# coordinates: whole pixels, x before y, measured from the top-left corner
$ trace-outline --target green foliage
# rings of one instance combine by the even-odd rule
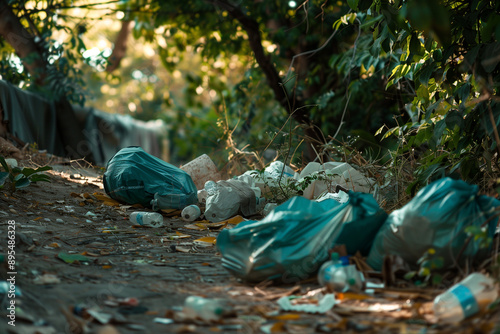
[[[500,149],[494,139],[500,117],[497,93],[500,83],[500,70],[498,57],[493,56],[500,47],[500,31],[496,24],[500,19],[498,12],[500,4],[487,1],[448,1],[410,0],[389,2],[373,1],[370,6],[370,15],[375,18],[382,15],[383,19],[369,28],[373,33],[373,43],[370,50],[375,54],[391,53],[391,62],[386,64],[390,70],[386,87],[387,91],[395,89],[406,94],[404,107],[405,117],[399,118],[396,126],[387,128],[383,138],[395,138],[401,143],[393,155],[395,159],[406,160],[410,155],[419,163],[415,173],[415,180],[407,190],[413,194],[420,187],[435,179],[448,175],[461,178],[471,182],[479,182],[483,171],[491,171],[496,167],[492,159],[495,149]],[[376,134],[382,134],[384,126]]]
[[[45,93],[57,96],[65,95],[75,102],[84,103],[83,85],[99,99],[101,106],[113,99],[110,109],[125,112],[133,105],[133,116],[145,120],[161,118],[169,124],[173,154],[180,163],[210,151],[214,159],[224,162],[234,156],[234,149],[241,150],[251,144],[251,150],[258,151],[270,147],[281,152],[294,151],[306,137],[304,129],[295,124],[288,130],[281,129],[291,111],[302,114],[323,132],[329,144],[325,146],[334,158],[340,159],[363,152],[371,159],[401,167],[405,161],[415,161],[416,171],[407,192],[412,193],[436,178],[449,175],[477,183],[483,173],[497,170],[495,154],[500,148],[494,138],[500,121],[500,108],[498,104],[500,31],[500,4],[493,1],[409,0],[405,1],[353,0],[342,2],[307,1],[292,9],[288,2],[266,1],[240,1],[172,0],[167,6],[160,0],[135,0],[109,4],[103,17],[122,12],[122,20],[134,21],[132,34],[137,41],[157,51],[157,57],[145,61],[137,56],[117,74],[107,75],[100,73],[106,64],[106,54],[102,51],[95,57],[83,57],[82,52],[95,46],[85,37],[92,34],[92,21],[87,18],[74,21],[69,3],[37,1],[30,7],[26,1],[13,2],[12,8],[27,28],[39,37],[43,56],[49,65]],[[257,63],[250,42],[261,44],[265,56],[279,76],[290,106],[285,111],[267,82],[267,77]],[[1,77],[16,84],[29,86],[31,78],[13,55],[11,48],[0,39],[2,55],[0,70]],[[80,10],[90,13],[93,6],[86,2],[76,2]],[[113,96],[100,94],[104,90],[117,91]],[[156,62],[165,68],[161,74]],[[307,108],[296,109],[297,104]],[[292,158],[298,160],[300,152]]]
[[[18,189],[24,188],[28,186],[34,182],[50,182],[49,176],[45,174],[38,174],[44,171],[50,170],[53,168],[49,166],[40,167],[36,169],[26,167],[22,168],[15,167],[11,168],[7,163],[4,157],[0,155],[0,163],[4,170],[4,172],[0,172],[0,188],[4,188],[4,186],[12,193]]]
[[[487,249],[491,246],[492,240],[492,238],[488,236],[488,232],[486,227],[474,226],[468,226],[465,230],[466,234],[470,237],[471,237],[474,242],[478,242],[478,245],[480,249]]]
[[[253,177],[263,182],[264,186],[263,196],[265,197],[267,202],[272,203],[280,204],[295,196],[302,196],[305,190],[315,181],[320,181],[326,185],[325,193],[336,193],[340,190],[345,190],[337,184],[339,174],[328,172],[330,171],[321,171],[306,176],[299,180],[297,180],[291,177],[284,177],[284,169],[277,179],[274,174],[273,177],[267,175],[264,169],[253,171]]]

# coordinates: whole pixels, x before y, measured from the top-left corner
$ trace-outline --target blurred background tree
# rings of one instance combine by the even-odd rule
[[[350,9],[342,2],[307,1],[303,3],[289,2],[248,1],[236,6],[224,1],[171,1],[167,6],[160,1],[82,1],[71,3],[63,1],[19,1],[9,5],[26,27],[36,27],[44,47],[50,54],[51,62],[57,66],[65,82],[57,88],[73,102],[84,103],[109,112],[128,113],[140,119],[162,118],[171,128],[172,157],[179,162],[187,161],[200,154],[220,149],[221,161],[227,159],[225,147],[231,134],[231,145],[261,152],[273,140],[272,147],[282,152],[302,146],[296,152],[305,152],[305,160],[313,160],[331,135],[338,131],[338,138],[347,137],[352,129],[363,129],[368,134],[381,119],[391,120],[396,100],[372,83],[377,81],[370,72],[364,73],[368,89],[357,83],[350,70],[363,62],[357,54],[351,58],[338,56],[352,49],[354,41],[361,43],[356,27],[346,26],[337,31],[332,24]],[[2,78],[26,88],[33,86],[32,80],[8,45],[3,43]],[[123,39],[128,45],[119,63],[113,64],[114,69],[109,74],[113,45],[123,27],[128,27],[132,37]],[[281,130],[290,114],[294,124]],[[369,69],[384,64],[378,60],[365,66]],[[345,87],[353,87],[347,96]],[[351,102],[346,110],[347,97]]]
[[[366,159],[379,163],[391,162],[393,166],[410,161],[415,170],[412,190],[434,178],[458,173],[458,177],[473,180],[486,165],[492,171],[491,161],[496,155],[495,130],[499,119],[496,104],[498,63],[499,5],[486,0],[464,1],[403,0],[293,1],[242,1],[235,3],[224,0],[173,0],[166,3],[159,0],[132,0],[128,1],[17,1],[7,4],[26,29],[39,38],[39,44],[55,74],[47,76],[48,84],[56,82],[57,91],[73,102],[85,103],[105,111],[131,115],[142,120],[163,119],[169,128],[173,163],[182,164],[206,152],[221,166],[228,161],[242,161],[257,167],[253,152],[261,156],[269,148],[275,150],[280,160],[300,166],[311,160],[329,158],[346,160],[362,151]],[[1,74],[4,79],[29,89],[35,83],[9,45],[2,40]]]

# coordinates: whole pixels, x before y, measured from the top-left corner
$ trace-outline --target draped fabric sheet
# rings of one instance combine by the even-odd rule
[[[163,142],[166,138],[166,125],[161,121],[155,121],[143,122],[128,116],[107,113],[90,107],[72,106],[79,121],[88,145],[75,148],[69,148],[84,155],[92,152],[96,164],[103,166],[118,151],[122,148],[130,146],[142,146],[146,152],[166,160],[168,157],[162,156]],[[67,149],[56,126],[56,108],[54,103],[36,94],[20,89],[5,81],[0,80],[0,101],[3,112],[3,121],[7,123],[9,131],[16,137],[26,143],[36,143],[39,149],[44,150],[52,154],[63,157],[67,155]]]

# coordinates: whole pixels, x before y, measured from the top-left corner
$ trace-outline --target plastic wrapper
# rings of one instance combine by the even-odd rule
[[[304,190],[303,197],[310,199],[317,198],[326,192],[328,192],[333,185],[339,185],[347,189],[352,190],[357,192],[372,193],[374,186],[374,181],[366,177],[347,163],[335,162],[329,162],[322,164],[315,162],[311,162],[304,168],[297,178],[299,182],[307,176],[321,176],[311,182],[311,184]]]
[[[285,283],[295,283],[316,273],[322,263],[328,259],[328,250],[338,244],[345,244],[350,253],[368,249],[375,235],[387,216],[370,194],[358,193],[349,191],[350,200],[344,204],[332,199],[326,199],[320,202],[312,201],[302,197],[294,197],[273,210],[263,220],[243,222],[233,229],[221,231],[217,239],[217,246],[222,255],[222,265],[234,275],[247,281],[257,282],[267,280]]]
[[[195,159],[180,167],[180,168],[188,173],[191,177],[197,189],[203,189],[206,181],[219,181],[221,178],[216,166],[208,155],[204,154]]]
[[[240,178],[248,176],[252,177],[256,181],[251,187],[257,187],[261,190],[261,194],[264,195],[268,194],[270,191],[270,187],[278,187],[280,183],[284,185],[291,180],[295,182],[294,177],[296,174],[292,168],[286,165],[280,161],[274,161],[261,173],[255,170],[248,171],[241,175]]]
[[[421,189],[413,199],[400,209],[391,213],[375,238],[373,246],[366,261],[374,270],[381,270],[384,256],[392,254],[401,256],[410,266],[416,267],[418,261],[430,247],[435,250],[434,257],[443,257],[444,267],[453,265],[468,238],[465,229],[469,226],[475,226],[479,227],[495,214],[494,209],[500,205],[500,201],[494,198],[478,194],[478,187],[459,180],[454,180],[450,178],[443,178]],[[488,255],[487,249],[480,247],[480,240],[471,240],[465,249],[461,258]],[[486,225],[488,237],[493,237],[498,219],[491,219]]]
[[[245,216],[250,216],[257,213],[257,201],[254,190],[252,188],[249,184],[243,181],[232,179],[218,182],[213,195],[209,195],[206,200],[205,218],[212,222],[219,222],[235,216],[240,212]]]
[[[140,204],[146,207],[150,207],[154,210],[163,209],[181,209],[191,204],[197,203],[197,189],[189,175],[184,171],[160,159],[149,154],[139,147],[127,147],[117,152],[113,158],[107,164],[103,179],[104,188],[107,194],[112,198],[123,203],[132,204]]]

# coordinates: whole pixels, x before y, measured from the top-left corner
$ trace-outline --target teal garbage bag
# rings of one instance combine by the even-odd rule
[[[328,251],[340,242],[346,245],[352,254],[359,250],[367,252],[378,230],[388,216],[377,204],[372,195],[349,191],[349,202],[341,204],[332,198],[317,202],[301,197],[294,197],[274,209],[263,220],[242,222],[236,228],[220,231],[216,244],[222,256],[222,265],[235,276],[250,282],[269,280],[279,283],[297,283],[317,272],[322,263],[329,259]]]
[[[470,185],[463,181],[449,178],[442,178],[421,189],[413,199],[400,209],[392,212],[378,233],[367,259],[367,264],[376,270],[381,270],[384,256],[392,254],[401,256],[410,266],[417,267],[417,262],[429,248],[433,248],[436,252],[434,256],[443,258],[445,267],[453,265],[468,237],[464,229],[469,226],[480,226],[486,222],[487,233],[489,237],[493,237],[496,229],[497,219],[487,220],[495,214],[495,208],[500,205],[500,201],[494,198],[478,194],[478,186]],[[462,258],[478,256],[490,254],[479,246],[480,240],[471,240],[464,252]]]
[[[103,178],[104,189],[109,196],[118,201],[129,204],[134,204],[139,203],[146,207],[150,207],[154,210],[165,209],[181,209],[191,204],[197,203],[197,189],[189,174],[177,167],[149,154],[139,147],[128,147],[122,149],[113,156],[108,163]]]

